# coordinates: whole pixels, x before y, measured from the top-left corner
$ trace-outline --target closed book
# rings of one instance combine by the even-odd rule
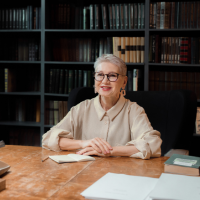
[[[144,43],[145,39],[144,37],[141,37],[141,63],[144,63],[144,55],[145,45],[145,41]]]
[[[74,70],[74,88],[77,88],[78,86],[78,70]]]
[[[56,125],[59,121],[58,122],[59,118],[59,102],[57,101],[53,101],[53,106],[54,106],[53,110],[54,114],[54,119],[53,124]]]
[[[108,4],[108,11],[109,23],[109,27],[108,25],[109,29],[114,29],[113,26],[113,17],[112,8],[112,4]]]
[[[166,2],[161,2],[160,5],[160,29],[164,29],[165,27],[164,28],[165,22],[165,13],[166,9],[165,11]]]
[[[64,94],[68,94],[68,90],[69,78],[69,71],[70,70],[66,69],[64,71]]]
[[[170,2],[166,2],[165,4],[165,8],[164,21],[164,29],[169,29],[170,27],[170,13],[171,15],[170,8]]]
[[[4,88],[5,90],[3,91],[8,92],[12,92],[16,91],[16,73],[14,69],[8,68],[4,68]]]
[[[149,28],[152,29],[153,21],[153,4],[151,1],[149,9]]]
[[[167,71],[165,73],[165,91],[170,91],[171,89],[171,72]]]
[[[197,28],[200,28],[200,2],[198,0],[197,5]]]
[[[120,19],[120,4],[115,4],[115,13],[116,25],[116,29],[120,29],[121,28]]]
[[[128,91],[133,91],[133,70],[128,70]]]
[[[60,69],[60,73],[59,84],[59,94],[64,94],[64,69]]]
[[[187,10],[185,8],[186,2],[181,2],[181,27],[182,29],[186,28],[185,25],[185,20],[186,22],[185,15],[185,14]]]
[[[138,29],[138,4],[136,3],[134,3],[134,29]]]
[[[98,57],[101,57],[103,55],[103,51],[104,47],[103,46],[104,42],[104,38],[100,38],[99,41],[99,53]]]
[[[69,94],[74,87],[74,70],[69,70],[68,81],[68,92]]]
[[[157,20],[157,2],[153,2],[153,6],[152,17],[152,28],[155,29],[156,29],[157,25],[156,26]]]
[[[157,2],[157,10],[156,14],[157,12],[156,19],[156,29],[160,29],[161,25],[160,26],[161,22],[161,18],[160,14],[161,10],[161,2]]]
[[[105,4],[101,4],[102,15],[103,29],[108,29],[108,16],[107,5]]]
[[[115,4],[112,4],[112,17],[113,25],[113,29],[116,29],[116,17],[115,8]]]
[[[128,15],[129,13],[129,29],[134,29],[134,4],[132,3],[130,4],[128,4],[129,11]]]
[[[133,63],[133,37],[130,37],[130,63]]]
[[[198,157],[186,155],[173,154],[164,164],[164,172],[170,173],[181,174],[188,175],[199,176],[200,174],[200,158]]]
[[[165,91],[165,72],[163,71],[159,71],[159,77],[160,75],[159,80],[159,91]]]
[[[113,54],[113,38],[111,37],[107,37],[107,53],[109,54]]]
[[[188,62],[188,37],[181,37],[180,52],[180,63],[183,63],[187,64]]]
[[[149,71],[149,91],[154,91],[155,90],[154,85],[155,79],[154,75],[154,71]]]
[[[9,9],[9,29],[13,29],[13,14],[12,9]]]
[[[138,23],[138,29],[141,29],[141,3],[138,3],[138,17],[137,15]]]
[[[9,29],[9,9],[6,9],[5,12],[5,29]]]
[[[149,63],[152,63],[152,37],[154,36],[150,35],[149,38]]]
[[[138,91],[138,69],[133,69],[133,91]]]
[[[90,37],[87,41],[87,62],[91,62],[92,60],[92,40]]]
[[[90,4],[90,29],[94,29],[94,5],[92,4]]]
[[[155,63],[161,63],[161,42],[162,38],[158,35],[156,35],[155,40],[156,38],[155,44],[156,42],[155,53]]]
[[[187,90],[187,72],[181,71],[180,74],[180,89],[185,90]]]
[[[194,72],[195,74],[195,92],[197,96],[197,99],[200,99],[200,72]]]
[[[136,63],[141,63],[141,37],[136,37]]]
[[[124,13],[123,11],[124,15],[124,29],[129,29],[129,8],[128,4],[124,4]]]
[[[88,75],[87,70],[83,70],[83,87],[87,87],[88,85]]]
[[[118,57],[121,58],[121,37],[113,37],[113,54]]]
[[[170,2],[170,4],[171,10],[170,8],[171,12],[171,22],[170,20],[171,25],[171,29],[174,29],[175,17],[175,2]]]
[[[107,38],[104,38],[103,41],[103,54],[107,54]]]
[[[137,43],[137,37],[133,37],[133,63],[137,63],[137,53],[136,49]]]
[[[155,63],[156,51],[156,35],[154,35],[156,34],[152,35],[152,63]]]
[[[125,63],[125,37],[121,37],[121,58]]]
[[[78,70],[78,87],[82,87],[83,85],[83,70]]]
[[[144,29],[145,27],[145,4],[143,3],[141,3],[141,29]]]
[[[38,98],[36,101],[36,122],[40,122],[40,113],[41,115],[40,109],[41,111],[40,106],[40,101]]]
[[[129,63],[130,61],[130,37],[125,37],[125,62]]]
[[[119,8],[119,13],[120,25],[120,29],[125,29],[125,24],[124,11],[124,4],[119,4],[120,10]]]
[[[100,5],[98,4],[94,4],[94,11],[95,15],[94,13],[95,19],[95,29],[100,29]]]

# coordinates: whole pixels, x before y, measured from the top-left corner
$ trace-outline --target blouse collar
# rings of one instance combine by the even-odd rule
[[[94,102],[94,106],[96,110],[99,120],[101,121],[106,114],[110,119],[111,120],[113,121],[114,119],[119,113],[122,109],[126,101],[126,100],[121,94],[120,97],[116,104],[111,108],[107,111],[104,110],[101,105],[100,100],[100,96],[99,94],[96,98],[95,96]]]

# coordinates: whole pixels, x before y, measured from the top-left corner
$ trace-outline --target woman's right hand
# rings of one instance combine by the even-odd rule
[[[109,151],[113,149],[111,145],[107,142],[101,138],[95,137],[97,138],[94,138],[90,140],[82,140],[81,142],[81,146],[83,149],[87,147],[93,147],[97,152],[105,154],[106,154],[111,152]]]

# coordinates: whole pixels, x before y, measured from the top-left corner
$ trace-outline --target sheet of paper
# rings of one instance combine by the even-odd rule
[[[56,156],[49,156],[50,159],[51,157],[51,159],[56,161],[57,162],[73,162],[77,161],[67,155],[58,155]]]
[[[180,200],[200,200],[200,177],[195,177],[182,175],[168,174],[163,173],[159,179],[155,187],[149,195],[153,200],[161,199]]]
[[[145,200],[145,199],[156,184],[158,179],[138,176],[125,175],[123,174],[108,173],[105,175],[84,191],[80,194],[86,198],[95,199],[102,199],[131,200],[135,199],[138,200]]]
[[[84,161],[90,160],[94,160],[96,159],[90,156],[81,155],[77,154],[68,154],[68,156],[69,156],[75,160],[78,161],[83,161],[86,160]]]

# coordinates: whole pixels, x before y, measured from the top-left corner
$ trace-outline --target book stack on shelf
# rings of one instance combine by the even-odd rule
[[[8,133],[9,143],[11,145],[15,145],[32,146],[40,146],[40,135],[38,129],[34,128],[20,127],[11,127]]]
[[[46,100],[45,103],[45,124],[48,125],[55,125],[65,117],[68,112],[67,103],[67,101],[58,101]]]
[[[149,27],[152,29],[195,29],[200,28],[200,11],[199,13],[200,7],[200,2],[198,1],[188,1],[186,2],[151,2],[150,5],[150,10]]]
[[[47,77],[46,82],[46,92],[49,93],[68,94],[72,91],[71,90],[77,87],[92,87],[94,84],[93,71],[89,70],[83,70],[63,69],[58,69],[60,68],[54,69],[51,68],[50,67],[49,72],[46,77]]]
[[[30,5],[29,5],[25,7],[6,7],[0,8],[0,29],[41,29],[41,7],[37,7]]]
[[[0,40],[0,60],[20,61],[40,61],[41,59],[41,44],[39,40],[35,38],[31,39],[33,38],[9,38],[1,37]]]
[[[200,42],[200,37],[161,37],[158,35],[152,35],[150,36],[149,45],[149,62],[153,63],[157,63],[182,64],[199,64],[200,62],[200,48],[199,50]]]
[[[113,37],[113,54],[120,58],[125,62],[128,63],[144,63],[144,37]]]
[[[22,97],[18,97],[14,99],[12,98],[2,98],[2,102],[4,105],[4,106],[0,108],[0,113],[1,113],[0,117],[0,121],[2,121],[7,122],[5,121],[14,122],[40,122],[40,100],[38,99]]]
[[[110,4],[91,4],[87,6],[79,6],[81,5],[76,6],[72,3],[67,2],[62,3],[53,2],[50,6],[51,19],[50,26],[53,29],[112,29],[144,29],[144,20],[145,15],[144,8],[144,3],[132,3]]]

